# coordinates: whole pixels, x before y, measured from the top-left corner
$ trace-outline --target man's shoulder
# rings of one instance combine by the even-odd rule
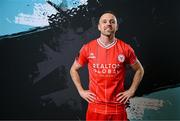
[[[96,39],[92,40],[91,40],[83,44],[83,45],[81,49],[82,52],[82,50],[87,51],[91,48],[97,47],[96,46],[96,42],[97,44]]]
[[[128,46],[130,45],[121,39],[117,39],[117,43],[122,46]]]
[[[97,44],[96,40],[97,42],[97,39],[92,39],[94,40],[91,40],[84,44],[87,46],[89,46],[92,45],[90,46]]]
[[[117,39],[117,43],[119,44],[116,44],[124,49],[122,50],[126,50],[133,49],[129,43],[127,43],[124,41],[120,39]]]

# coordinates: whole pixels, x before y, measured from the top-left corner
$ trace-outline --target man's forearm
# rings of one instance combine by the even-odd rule
[[[138,69],[135,73],[131,86],[129,89],[131,91],[132,91],[134,94],[137,89],[141,81],[144,74],[144,71],[142,67]]]

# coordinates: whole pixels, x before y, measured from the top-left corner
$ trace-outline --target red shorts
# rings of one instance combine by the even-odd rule
[[[113,114],[109,113],[111,114],[106,113],[108,114],[93,112],[90,108],[92,107],[88,107],[88,109],[86,113],[86,121],[98,121],[96,120],[103,121],[128,121],[127,116],[126,110],[122,110],[121,112]]]

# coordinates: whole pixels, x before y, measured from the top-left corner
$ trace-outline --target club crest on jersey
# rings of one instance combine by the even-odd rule
[[[125,60],[125,56],[123,54],[119,54],[118,57],[119,62],[124,62]]]

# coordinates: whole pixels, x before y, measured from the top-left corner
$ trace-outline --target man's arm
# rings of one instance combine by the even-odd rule
[[[135,72],[135,73],[132,83],[130,87],[127,91],[122,92],[117,95],[117,101],[126,103],[132,96],[134,96],[135,93],[141,81],[144,74],[144,70],[140,62],[139,61],[138,59],[137,62],[133,65],[131,66],[132,68]]]
[[[75,61],[77,60],[75,60],[70,70],[70,74],[73,81],[79,93],[82,98],[89,102],[93,102],[95,98],[95,94],[91,92],[89,91],[91,90],[84,90],[81,83],[80,77],[78,71],[82,66],[78,63]]]

